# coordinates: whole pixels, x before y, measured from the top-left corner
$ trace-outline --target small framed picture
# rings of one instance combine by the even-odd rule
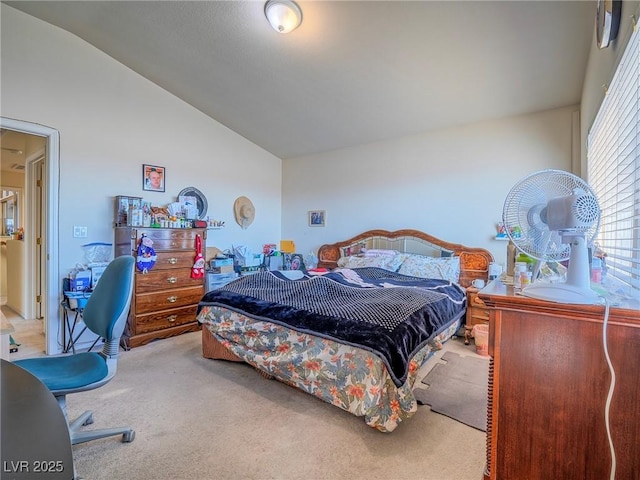
[[[299,254],[286,254],[282,256],[283,260],[283,266],[284,270],[305,270],[306,268],[302,256]]]
[[[161,192],[165,192],[165,167],[162,167],[153,165],[143,164],[143,176],[142,180],[143,184],[143,190],[150,191]]]
[[[313,210],[308,212],[308,220],[309,226],[314,227],[324,227],[326,222],[326,214],[324,210]]]

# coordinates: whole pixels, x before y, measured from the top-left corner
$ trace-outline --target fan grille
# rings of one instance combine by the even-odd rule
[[[515,185],[507,195],[503,210],[503,221],[509,237],[519,250],[536,259],[550,261],[563,261],[569,258],[571,249],[570,244],[563,243],[560,232],[550,230],[543,220],[541,215],[549,200],[569,195],[579,190],[588,193],[579,197],[573,214],[589,227],[579,229],[584,233],[587,244],[591,244],[599,228],[600,209],[595,194],[586,182],[579,177],[564,171],[548,169],[540,171],[525,177]]]
[[[575,207],[575,216],[585,223],[590,223],[597,222],[599,215],[600,209],[597,201],[594,195],[583,195],[578,198]]]

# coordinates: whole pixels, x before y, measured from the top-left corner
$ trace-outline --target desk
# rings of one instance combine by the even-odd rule
[[[0,360],[1,420],[1,449],[0,479],[33,480],[41,479],[45,480],[70,479],[75,478],[71,443],[66,419],[54,396],[44,384],[29,372],[8,361]]]

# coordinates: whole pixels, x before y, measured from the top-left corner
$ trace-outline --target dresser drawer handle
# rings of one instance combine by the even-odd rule
[[[168,263],[174,265],[178,263],[178,259],[174,257],[168,259]]]
[[[482,300],[476,296],[474,296],[472,300],[472,303],[478,306],[486,307],[485,303]]]
[[[168,277],[167,280],[168,283],[175,284],[177,281],[178,280],[177,277]]]
[[[177,315],[171,315],[167,317],[168,322],[172,323],[176,321],[177,317]]]
[[[167,298],[167,301],[170,303],[175,303],[178,299],[178,297],[176,296],[171,296]]]
[[[171,245],[172,246],[174,247],[178,245],[177,242],[172,242]]]

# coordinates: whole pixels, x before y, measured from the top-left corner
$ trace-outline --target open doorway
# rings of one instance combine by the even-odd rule
[[[44,350],[47,355],[60,353],[61,349],[58,340],[58,334],[60,322],[59,300],[60,290],[58,255],[58,196],[59,164],[59,134],[57,130],[38,124],[0,117],[0,127],[2,132],[20,133],[35,141],[32,145],[38,145],[38,139],[41,148],[36,147],[30,148],[24,160],[24,176],[23,215],[22,220],[23,224],[22,245],[24,249],[23,263],[20,267],[22,276],[19,280],[22,291],[24,310],[20,315],[28,319],[41,318],[45,336]],[[7,274],[7,283],[18,279]]]

